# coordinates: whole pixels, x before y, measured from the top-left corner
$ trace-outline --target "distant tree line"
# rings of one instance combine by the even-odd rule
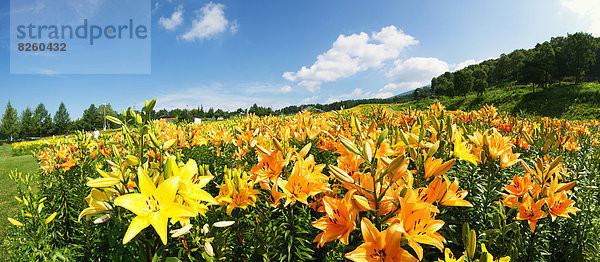
[[[102,129],[104,126],[104,115],[109,115],[124,118],[119,114],[113,110],[110,104],[104,104],[97,107],[93,104],[87,109],[83,113],[82,117],[74,121],[71,120],[70,115],[64,103],[62,101],[53,117],[48,111],[42,102],[33,110],[29,107],[26,108],[19,114],[9,101],[8,102],[0,123],[0,138],[8,139],[12,138],[16,139],[21,138],[42,137],[54,135],[60,135],[72,133],[75,130],[84,130],[88,131],[96,129]],[[110,122],[106,122],[107,127],[110,128]]]
[[[454,72],[447,72],[432,79],[430,86],[415,90],[412,97],[417,98],[433,95],[456,96],[465,96],[472,91],[482,95],[491,85],[498,86],[515,83],[530,84],[534,93],[536,87],[547,88],[550,84],[568,80],[573,81],[577,84],[586,81],[595,81],[600,79],[600,38],[596,38],[589,34],[580,32],[565,36],[554,37],[549,41],[537,45],[531,49],[519,49],[507,54],[501,54],[499,58],[487,60]]]
[[[109,121],[105,121],[104,115],[109,115],[124,120],[123,114],[113,110],[110,104],[104,104],[97,107],[92,103],[89,108],[84,110],[82,117],[76,120],[72,121],[65,105],[62,101],[53,117],[41,102],[33,111],[29,106],[19,114],[9,101],[0,123],[0,139],[40,137],[69,134],[77,130],[90,131],[96,129],[102,130],[106,123],[107,128],[115,128]],[[153,112],[152,117],[156,119],[163,118],[172,118],[180,122],[193,122],[194,118],[211,119],[226,119],[236,116],[251,114],[259,116],[276,115],[285,115],[294,114],[304,110],[327,111],[338,110],[342,108],[349,108],[363,104],[397,103],[409,101],[410,97],[406,95],[383,99],[366,99],[341,101],[328,104],[306,104],[298,106],[290,106],[277,110],[255,104],[247,109],[238,108],[234,111],[210,108],[206,110],[202,107],[191,109],[163,109]]]
[[[294,105],[275,110],[269,107],[258,106],[257,104],[252,105],[250,108],[246,109],[239,108],[234,111],[226,111],[219,109],[215,110],[211,108],[205,111],[203,107],[189,110],[185,109],[171,109],[173,110],[162,109],[156,112],[156,118],[173,118],[179,121],[193,122],[194,118],[204,118],[217,119],[221,118],[226,119],[240,115],[253,114],[258,116],[277,115],[288,115],[295,114],[304,110],[311,110],[327,112],[344,108],[350,108],[358,105],[367,104],[373,104],[396,103],[407,102],[411,98],[407,95],[400,95],[391,98],[381,99],[375,98],[369,99],[347,100],[325,104],[312,104]]]

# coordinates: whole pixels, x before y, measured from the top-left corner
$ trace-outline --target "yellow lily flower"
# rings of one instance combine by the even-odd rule
[[[438,262],[464,262],[465,257],[464,255],[457,259],[456,259],[454,255],[450,250],[451,249],[446,248],[444,252],[444,260],[438,259]]]
[[[510,260],[510,256],[507,256],[494,260],[494,257],[488,252],[484,243],[482,243],[481,245],[482,259],[485,255],[485,261],[498,262],[509,262]],[[480,261],[482,260],[481,258]]]
[[[193,205],[199,201],[207,202],[213,204],[217,204],[214,198],[207,192],[201,189],[213,179],[213,176],[202,167],[199,171],[196,161],[191,158],[180,170],[175,163],[172,167],[172,175],[180,178],[179,183],[179,193],[186,202]],[[171,157],[168,161],[174,161]],[[208,173],[208,175],[204,174]]]
[[[165,180],[156,187],[145,171],[138,169],[139,188],[142,193],[137,193],[120,196],[114,200],[115,205],[123,207],[131,211],[137,215],[132,221],[123,239],[123,244],[126,244],[142,230],[151,224],[165,245],[167,241],[167,232],[168,218],[175,217],[191,217],[196,215],[194,212],[180,204],[175,202],[175,197],[179,187],[180,178],[176,176]]]
[[[419,261],[401,247],[401,242],[402,234],[395,231],[394,226],[391,227],[381,232],[366,218],[362,218],[361,223],[361,230],[364,242],[352,252],[346,254],[345,258],[356,262],[379,261]]]
[[[105,191],[103,192],[95,188],[90,191],[90,193],[85,199],[89,206],[89,207],[84,209],[79,215],[78,221],[85,216],[87,221],[92,215],[101,213],[112,209],[112,207],[109,203],[109,199],[108,196],[111,195],[116,194],[116,192],[111,192],[111,190],[105,189]]]
[[[227,170],[225,177],[225,184],[220,186],[220,192],[217,198],[220,205],[227,206],[227,214],[230,215],[234,208],[238,207],[244,209],[246,209],[248,205],[254,206],[257,199],[256,195],[260,193],[258,190],[253,189],[254,183],[247,174],[247,173],[239,169],[232,170]]]

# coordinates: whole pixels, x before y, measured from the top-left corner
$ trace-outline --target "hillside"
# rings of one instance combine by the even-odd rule
[[[548,88],[536,90],[534,94],[530,85],[519,85],[499,87],[490,87],[489,90],[480,96],[475,93],[470,93],[466,96],[456,96],[452,97],[444,96],[433,96],[404,103],[393,106],[393,109],[398,110],[409,108],[424,108],[437,100],[451,110],[471,110],[480,108],[483,104],[492,104],[501,110],[515,115],[522,114],[537,116],[544,116],[571,119],[600,119],[600,83],[592,83],[568,84],[562,83],[561,85],[557,84],[550,85]]]

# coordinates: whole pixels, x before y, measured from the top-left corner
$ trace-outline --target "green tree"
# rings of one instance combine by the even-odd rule
[[[594,65],[591,66],[586,75],[586,76],[591,77],[597,80],[598,79],[600,79],[600,48],[598,48],[596,52],[596,57]],[[596,42],[599,47],[600,47],[600,38],[596,38]]]
[[[63,102],[61,102],[58,109],[53,118],[55,130],[54,131],[55,134],[66,134],[69,132],[70,126],[70,116]]]
[[[500,56],[496,61],[496,65],[494,69],[490,72],[490,77],[492,81],[497,83],[500,82],[507,81],[509,77],[510,67],[509,69],[510,60],[510,56],[507,55],[503,53]]]
[[[93,123],[95,124],[94,128],[104,128],[104,124],[106,123],[107,130],[111,128],[111,122],[106,120],[105,121],[105,116],[110,116],[117,117],[117,111],[113,110],[111,105],[108,102],[107,104],[103,104],[98,106],[97,110],[98,122]],[[153,110],[151,113],[151,118],[155,118],[157,113]]]
[[[415,88],[417,89],[413,90],[412,95],[414,100],[419,100],[422,96],[423,94],[421,88]]]
[[[474,78],[473,89],[478,92],[479,95],[482,95],[484,93],[488,86],[487,78],[488,78],[487,70],[484,70],[486,69],[479,67],[481,68],[476,69],[472,74]]]
[[[553,70],[551,73],[552,77],[560,82],[562,79],[568,75],[568,71],[566,66],[568,58],[566,55],[565,48],[566,42],[566,38],[562,36],[557,37],[551,37],[550,43],[553,48],[555,55]]]
[[[97,109],[95,105],[91,104],[89,108],[85,110],[84,111],[82,116],[80,120],[79,121],[78,128],[86,131],[90,131],[95,129],[96,128],[101,128],[102,126],[102,118],[101,120],[102,115],[99,114]]]
[[[454,73],[454,81],[453,81],[456,92],[465,96],[472,90],[473,82],[473,77],[470,71],[464,70],[460,70]]]
[[[215,112],[215,118],[224,117],[225,117],[225,112],[221,109],[217,109]]]
[[[52,120],[51,116],[48,111],[45,107],[43,103],[39,103],[34,111],[33,115],[33,119],[35,124],[35,128],[36,134],[40,137],[46,136],[50,134],[52,131]]]
[[[26,107],[21,114],[21,122],[20,120],[21,126],[21,130],[24,136],[26,137],[30,137],[36,135],[35,123],[33,115],[33,112],[30,107]]]
[[[526,83],[532,83],[532,92],[535,93],[535,84],[541,85],[544,83],[545,73],[541,66],[533,61],[527,60],[521,68],[519,75],[519,82]]]
[[[598,45],[592,35],[587,33],[578,32],[578,33],[568,35],[566,41],[564,49],[565,55],[567,57],[566,64],[567,70],[571,76],[575,76],[575,84],[580,83],[587,70],[595,63],[597,48],[598,50]]]
[[[518,80],[519,78],[519,73],[527,60],[530,54],[531,53],[527,50],[522,49],[518,49],[509,54],[510,58],[508,64],[508,78],[507,80],[511,81]]]
[[[443,95],[452,96],[454,93],[453,74],[449,72],[447,72],[437,77],[434,77],[431,81],[431,88],[432,92],[436,95]]]
[[[19,123],[17,111],[16,109],[12,107],[10,101],[8,101],[5,111],[3,115],[2,120],[0,127],[0,136],[7,138],[14,138],[18,136],[19,130]]]
[[[204,106],[201,106],[199,111],[198,113],[198,117],[202,117],[201,118],[205,117],[205,113],[203,107]]]
[[[547,87],[551,79],[551,74],[554,70],[555,53],[553,48],[551,44],[547,41],[542,44],[538,44],[535,49],[536,51],[533,57],[533,62],[539,69],[543,71],[543,82],[544,86],[542,87]]]

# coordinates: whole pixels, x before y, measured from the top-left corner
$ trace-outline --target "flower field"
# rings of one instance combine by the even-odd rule
[[[17,188],[21,213],[8,219],[13,225],[4,244],[11,259],[97,261],[381,261],[600,261],[600,193],[598,189],[600,168],[599,122],[538,118],[517,118],[498,113],[493,106],[486,106],[476,112],[448,111],[439,102],[424,110],[407,110],[396,112],[378,107],[313,114],[307,111],[291,116],[261,118],[251,115],[226,121],[203,124],[173,124],[149,119],[155,103],[152,99],[140,112],[128,111],[125,119],[107,118],[121,127],[120,131],[94,140],[82,133],[69,139],[15,145],[14,150],[32,150],[41,167],[39,174],[10,173]]]
[[[53,138],[49,138],[32,141],[16,142],[12,144],[12,154],[16,156],[19,155],[23,155],[37,152],[47,147],[51,147],[51,145],[59,143],[63,144],[68,143],[73,143],[64,138],[51,137]]]

